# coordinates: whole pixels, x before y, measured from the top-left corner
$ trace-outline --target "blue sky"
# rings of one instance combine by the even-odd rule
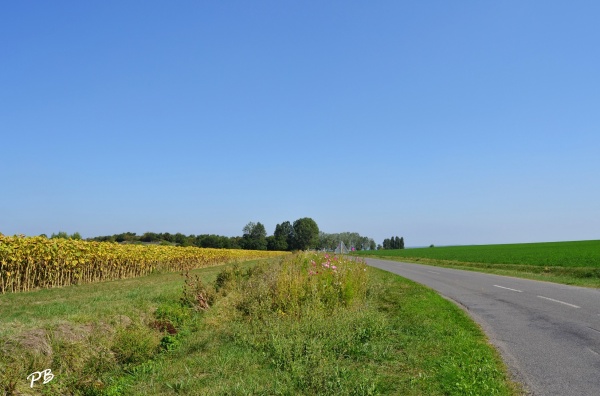
[[[600,239],[600,27],[599,1],[508,1],[498,2],[444,1],[178,1],[6,2],[0,6],[0,164],[4,172],[0,186],[0,232],[11,235],[79,231],[84,237],[146,231],[197,234],[241,235],[245,223],[260,221],[271,235],[277,223],[311,216],[324,232],[358,232],[380,242],[392,235],[404,236],[407,246]]]

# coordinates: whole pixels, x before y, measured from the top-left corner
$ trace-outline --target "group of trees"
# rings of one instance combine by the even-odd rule
[[[279,251],[304,250],[317,248],[319,240],[319,227],[313,219],[305,217],[297,220],[293,224],[288,221],[277,224],[273,235],[268,237],[264,225],[259,222],[255,223],[251,222],[246,225],[243,230],[242,243],[242,247],[246,249],[261,250],[275,250]]]
[[[330,234],[321,232],[319,235],[319,243],[318,248],[322,250],[334,250],[342,241],[348,249],[354,248],[357,250],[375,250],[376,246],[375,241],[371,238],[363,236],[355,232],[332,233]]]
[[[64,239],[68,239],[81,240],[82,238],[79,232],[75,232],[75,233],[69,235],[68,233],[63,231],[59,231],[58,233],[53,233],[50,238],[53,239],[60,238]],[[47,237],[46,233],[41,235]]]
[[[400,238],[397,236],[386,239],[384,239],[382,248],[385,249],[404,249],[404,241],[403,237],[400,237]]]
[[[134,231],[108,236],[101,236],[88,239],[95,241],[105,241],[121,243],[148,243],[168,245],[187,246],[193,246],[207,248],[227,248],[231,249],[242,248],[241,243],[241,236],[231,237],[210,234],[192,235],[187,236],[181,233],[161,233],[147,232],[142,235],[137,235]]]

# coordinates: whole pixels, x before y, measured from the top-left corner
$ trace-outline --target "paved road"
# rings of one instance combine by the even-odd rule
[[[519,382],[523,383],[531,394],[548,396],[589,395],[600,396],[600,290],[583,288],[530,280],[429,266],[373,259],[366,259],[368,264],[397,274],[425,285],[463,306],[488,334],[492,343],[498,347],[504,359]]]

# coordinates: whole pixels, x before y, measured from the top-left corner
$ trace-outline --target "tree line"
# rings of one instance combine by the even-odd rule
[[[405,238],[396,236],[394,237],[384,239],[382,248],[385,249],[404,249],[404,239]]]
[[[319,247],[319,229],[317,224],[313,219],[305,217],[291,223],[287,221],[277,224],[273,235],[268,236],[264,225],[259,222],[250,222],[244,226],[242,236],[229,237],[211,234],[193,235],[162,233],[147,232],[142,235],[138,235],[133,232],[128,232],[106,236],[101,236],[87,239],[94,241],[104,241],[122,243],[146,243],[183,246],[194,246],[204,248],[220,248],[235,249],[288,251],[314,249]],[[60,237],[69,238],[66,233],[60,232]]]
[[[297,220],[292,223],[285,221],[276,225],[275,230],[272,236],[267,236],[265,228],[260,222],[256,223],[251,222],[244,226],[242,240],[245,248],[256,250],[271,250],[282,251],[305,250],[317,248],[318,243],[319,229],[317,223],[311,218],[306,217]]]
[[[268,235],[265,226],[259,222],[248,222],[242,230],[242,235],[230,237],[212,234],[191,235],[165,233],[146,232],[140,236],[133,232],[127,232],[106,236],[100,236],[86,239],[92,241],[104,241],[120,243],[156,244],[182,246],[194,246],[202,248],[214,248],[260,250],[284,251],[307,250],[312,249],[334,251],[342,241],[348,249],[363,250],[388,249],[404,249],[404,239],[397,236],[385,239],[382,245],[377,245],[373,239],[354,232],[330,233],[321,232],[317,224],[312,218],[304,217],[293,222],[287,221],[277,224],[272,235]],[[80,233],[69,235],[62,231],[57,234],[52,234],[52,238],[72,238],[81,239]]]
[[[355,232],[331,233],[324,233],[322,231],[319,235],[319,243],[318,248],[321,250],[335,250],[342,241],[348,249],[363,250],[376,250],[376,244],[373,239],[359,234]]]
[[[185,235],[181,233],[172,234],[167,232],[161,233],[147,232],[139,236],[134,232],[126,232],[107,236],[101,236],[87,239],[92,241],[126,243],[146,243],[167,245],[188,246],[193,246],[205,248],[217,248],[238,249],[242,249],[241,238],[240,236],[230,237],[212,234],[190,235]]]

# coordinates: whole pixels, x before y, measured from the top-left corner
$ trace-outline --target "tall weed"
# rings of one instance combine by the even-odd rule
[[[263,363],[275,370],[279,378],[298,394],[376,394],[376,381],[371,369],[362,369],[359,362],[365,357],[369,359],[385,358],[386,352],[382,342],[372,342],[384,337],[386,325],[386,317],[374,310],[366,310],[368,289],[367,268],[363,262],[326,254],[302,253],[269,265],[260,265],[244,270],[234,267],[227,268],[216,277],[215,288],[218,292],[215,305],[218,318],[214,323],[222,328],[222,334],[242,348],[249,348],[264,359]]]
[[[364,303],[367,293],[367,267],[363,262],[351,260],[325,254],[312,254],[308,253],[295,256],[271,265],[260,265],[244,271],[229,268],[217,277],[216,290],[225,290],[229,293],[235,290],[237,294],[233,298],[237,300],[235,305],[242,314],[257,319],[265,318],[273,314],[299,317],[312,310],[324,311],[330,313],[339,308],[347,308]]]

